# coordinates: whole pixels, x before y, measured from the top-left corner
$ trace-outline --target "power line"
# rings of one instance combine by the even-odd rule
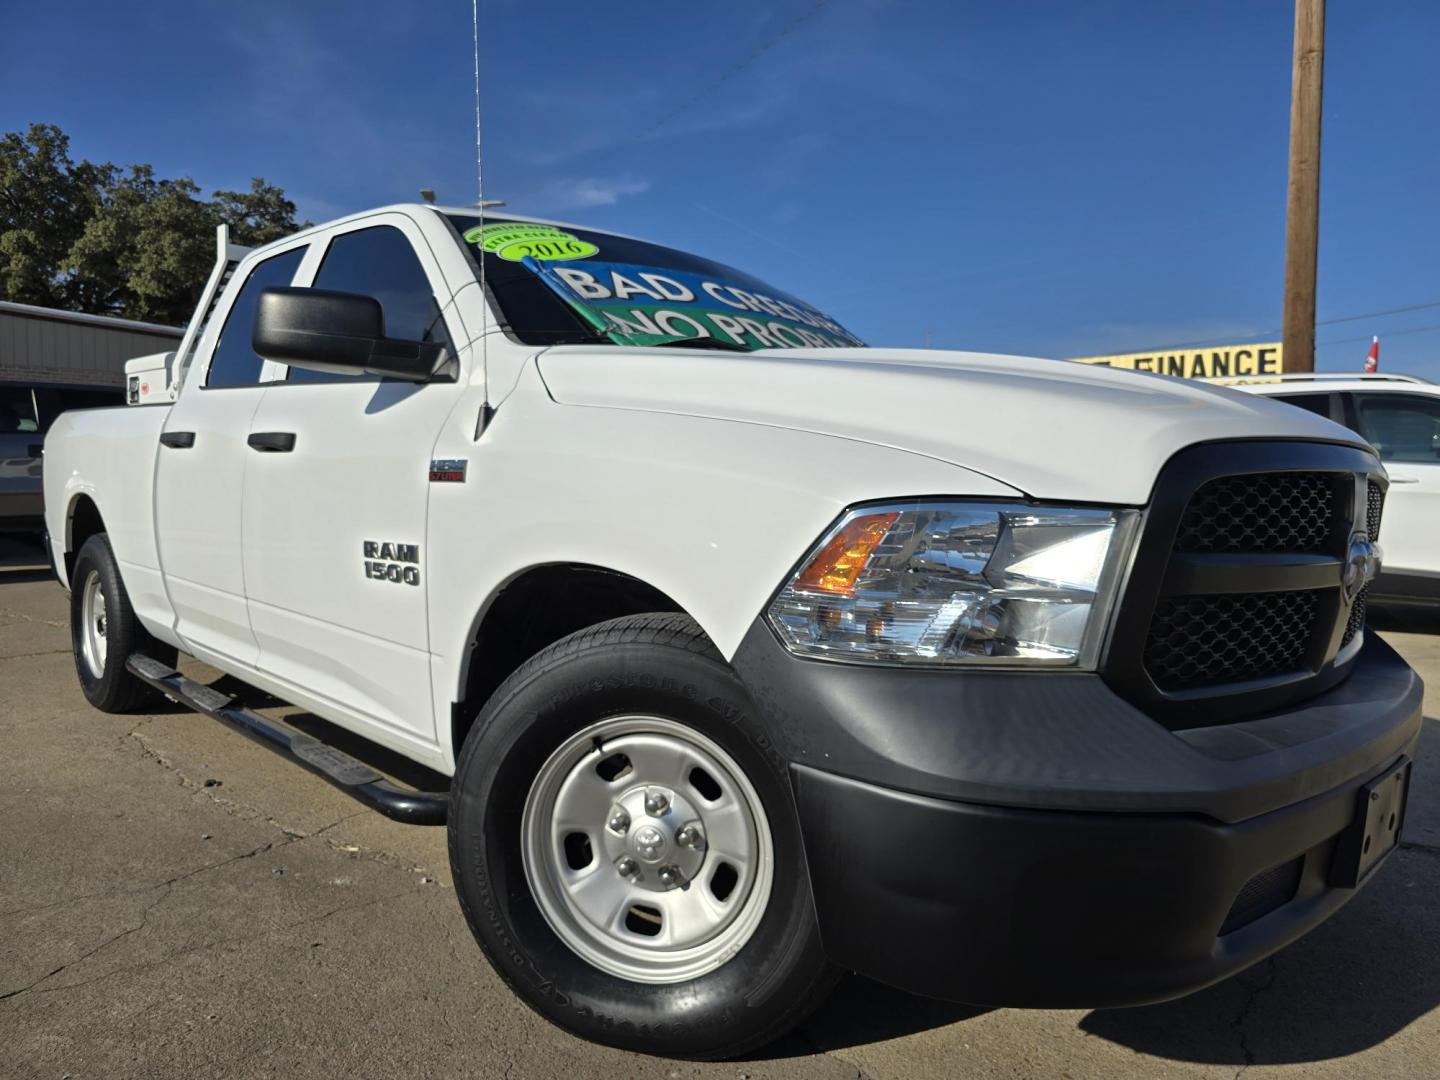
[[[1398,308],[1320,321],[1316,323],[1317,326],[1332,325],[1345,322],[1356,321],[1367,318],[1378,317],[1436,307],[1440,307],[1440,301],[1433,301]]]
[[[1387,332],[1385,338],[1440,330],[1440,324],[1431,324],[1424,326]],[[1372,338],[1371,334],[1362,336],[1334,340],[1318,343],[1323,346],[1364,342],[1369,342]]]
[[[1440,307],[1440,300],[1317,321],[1316,326],[1325,326],[1387,316],[1432,308]],[[1157,352],[1190,348],[1198,348],[1229,343],[1234,340],[1233,336],[1225,338],[1212,338],[1168,345],[1151,350]],[[1270,337],[1282,333],[1280,327],[1248,332],[1246,336],[1255,337]],[[1390,336],[1399,333],[1407,333],[1411,331],[1391,331]],[[1338,342],[1328,342],[1324,344],[1333,344]],[[1369,340],[1365,338],[1352,340]]]

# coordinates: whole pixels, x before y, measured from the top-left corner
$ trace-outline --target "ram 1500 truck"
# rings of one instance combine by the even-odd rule
[[[597,230],[418,205],[363,212],[248,252],[225,245],[162,392],[133,407],[62,415],[48,436],[43,475],[54,564],[70,590],[75,660],[85,697],[105,711],[138,708],[156,691],[227,721],[399,820],[448,825],[454,879],[465,916],[491,964],[541,1014],[584,1037],[651,1052],[704,1058],[745,1053],[797,1024],[844,969],[927,995],[998,1006],[1115,1006],[1169,999],[1226,978],[1308,932],[1357,893],[1397,844],[1420,721],[1420,680],[1363,622],[1388,478],[1361,438],[1326,419],[1248,394],[1048,360],[866,346],[829,314],[738,270],[667,247]],[[454,779],[447,791],[408,791],[360,761],[173,670],[179,651]]]

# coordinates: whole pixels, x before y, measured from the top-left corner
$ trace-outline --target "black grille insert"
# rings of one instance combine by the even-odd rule
[[[1181,552],[1317,552],[1325,549],[1334,529],[1336,486],[1329,474],[1308,472],[1277,472],[1220,477],[1205,484],[1196,491],[1181,521],[1175,547]]]
[[[1220,930],[1222,936],[1249,924],[1283,906],[1295,897],[1300,881],[1305,857],[1301,856],[1286,863],[1255,875],[1241,889]]]
[[[1367,531],[1371,541],[1378,541],[1380,532],[1385,497],[1385,493],[1380,484],[1373,480],[1369,480],[1367,488]]]
[[[1176,597],[1162,599],[1157,606],[1145,651],[1144,664],[1156,686],[1167,692],[1290,673],[1302,669],[1315,620],[1318,591],[1308,591]]]
[[[1350,643],[1356,635],[1364,628],[1366,615],[1368,584],[1359,593],[1354,600],[1342,639],[1342,648]]]

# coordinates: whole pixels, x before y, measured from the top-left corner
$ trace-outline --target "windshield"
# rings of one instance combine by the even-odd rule
[[[700,347],[743,349],[864,346],[864,342],[816,308],[753,277],[713,261],[651,243],[575,228],[491,218],[481,228],[473,215],[448,216],[476,259],[485,258],[485,280],[509,332],[525,344],[599,343],[641,346],[688,344]]]

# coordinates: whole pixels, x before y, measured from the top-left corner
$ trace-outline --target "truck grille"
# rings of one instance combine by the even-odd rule
[[[1101,673],[1116,690],[1173,728],[1225,722],[1310,697],[1343,677],[1365,624],[1365,593],[1345,595],[1345,570],[1355,532],[1377,536],[1386,487],[1377,459],[1362,449],[1318,443],[1240,442],[1197,446],[1177,454],[1160,473]]]
[[[1243,680],[1296,671],[1302,666],[1315,619],[1318,592],[1306,591],[1166,598],[1158,604],[1145,655],[1146,667],[1159,689],[1169,691]]]
[[[1206,484],[1195,493],[1184,516],[1175,550],[1197,552],[1316,552],[1322,550],[1331,533],[1335,492],[1331,477],[1318,473],[1281,472],[1221,477]]]
[[[1145,651],[1145,666],[1156,686],[1166,692],[1286,675],[1302,670],[1316,626],[1318,592],[1310,590],[1175,596],[1158,602]],[[1344,478],[1321,472],[1274,472],[1219,477],[1201,486],[1189,501],[1174,543],[1175,552],[1205,554],[1315,554],[1338,547],[1337,532],[1342,531],[1348,542],[1351,515],[1339,512]]]

